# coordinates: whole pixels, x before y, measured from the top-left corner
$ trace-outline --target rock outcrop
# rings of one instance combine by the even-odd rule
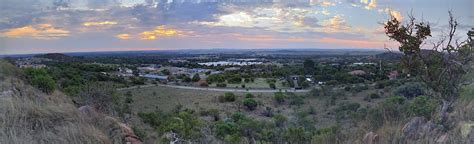
[[[102,114],[95,109],[94,107],[86,105],[87,106],[83,106],[79,107],[79,111],[82,113],[85,118],[90,120],[93,121],[103,121],[100,123],[106,123],[107,127],[111,127],[110,129],[114,130],[113,131],[108,133],[118,133],[118,137],[119,135],[125,143],[130,144],[141,144],[142,142],[138,136],[136,136],[132,129],[126,124],[121,122],[115,118]]]
[[[401,130],[404,138],[408,141],[412,141],[417,140],[421,138],[432,138],[433,141],[445,142],[448,138],[447,139],[448,135],[442,131],[443,127],[432,122],[433,121],[428,121],[423,117],[415,117],[405,124]]]

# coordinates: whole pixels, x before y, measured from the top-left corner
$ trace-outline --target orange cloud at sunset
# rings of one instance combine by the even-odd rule
[[[164,26],[159,26],[154,29],[149,31],[145,31],[141,33],[140,34],[140,39],[145,40],[154,40],[160,37],[166,37],[177,36],[181,36],[182,34],[182,32],[174,29],[168,28],[167,28]]]
[[[120,34],[116,35],[116,38],[123,39],[128,39],[132,38],[131,35],[127,34]]]
[[[0,34],[1,35],[7,37],[17,38],[30,37],[36,39],[54,39],[56,38],[69,36],[70,32],[67,30],[65,30],[53,27],[51,24],[39,24],[37,25],[30,25],[18,28],[16,28],[10,29]]]

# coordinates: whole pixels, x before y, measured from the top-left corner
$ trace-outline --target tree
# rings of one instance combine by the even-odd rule
[[[199,75],[200,74],[195,74],[192,78],[193,83],[194,82],[197,82],[201,79]]]
[[[393,16],[384,25],[386,35],[392,40],[397,41],[400,45],[399,50],[404,53],[402,60],[402,66],[406,69],[409,74],[412,74],[422,81],[435,93],[431,95],[442,100],[442,105],[439,114],[440,121],[443,122],[447,119],[447,110],[459,95],[459,90],[464,80],[463,76],[471,69],[469,64],[472,60],[473,51],[472,46],[472,41],[469,39],[463,42],[453,41],[458,24],[450,11],[449,13],[449,29],[447,35],[442,37],[438,42],[432,43],[432,50],[422,50],[421,45],[425,43],[426,38],[431,36],[430,25],[424,22],[417,22],[413,16],[409,14],[409,19],[407,24],[403,24]]]
[[[315,70],[314,68],[315,64],[313,60],[309,59],[305,59],[307,60],[304,60],[303,65],[305,74],[310,74],[310,75],[314,74]]]
[[[55,86],[56,84],[54,80],[53,80],[51,76],[47,75],[40,75],[33,77],[33,79],[31,81],[32,85],[36,87],[42,91],[46,93],[51,93],[55,90]]]
[[[32,84],[31,85],[46,93],[50,93],[54,91],[56,87],[56,83],[54,80],[45,69],[41,68],[41,69],[28,68],[24,70],[24,72],[27,76],[28,81]]]
[[[245,106],[251,111],[255,110],[255,109],[258,105],[257,101],[254,101],[256,100],[250,98],[246,98],[243,102],[244,107]]]

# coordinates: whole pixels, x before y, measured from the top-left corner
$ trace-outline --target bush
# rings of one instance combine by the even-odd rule
[[[276,89],[276,87],[275,83],[269,83],[269,87],[273,89]]]
[[[235,76],[232,76],[228,79],[228,83],[238,84],[242,82],[242,78],[238,75],[233,75]]]
[[[51,93],[55,90],[55,86],[56,84],[52,77],[48,75],[40,75],[32,78],[31,83],[32,85],[36,87],[40,90],[46,93]]]
[[[372,131],[374,131],[381,127],[384,123],[384,116],[381,109],[375,108],[369,110],[366,117],[367,121],[368,124],[369,122],[369,126]]]
[[[290,105],[295,105],[299,106],[303,104],[304,104],[304,100],[303,97],[299,96],[293,96],[295,97],[291,97]]]
[[[265,107],[265,109],[263,113],[262,114],[267,117],[272,117],[273,115],[273,111],[271,107]]]
[[[195,74],[192,78],[191,80],[194,82],[198,82],[201,78],[200,78],[199,74]]]
[[[225,102],[231,102],[235,101],[236,97],[234,94],[235,93],[227,92],[224,94],[224,98]]]
[[[402,120],[404,116],[405,118],[406,106],[406,98],[401,96],[392,96],[387,99],[381,104],[379,106],[380,109],[383,110],[384,114],[384,118],[390,121],[395,121]]]
[[[360,92],[364,90],[368,90],[368,86],[364,84],[363,85],[359,85],[355,86],[352,90],[356,92]]]
[[[431,119],[432,114],[433,114],[437,107],[437,101],[429,98],[428,96],[419,96],[415,98],[409,103],[408,109],[410,115],[415,116],[423,116],[428,119]]]
[[[26,68],[24,71],[27,76],[28,79],[32,86],[36,87],[37,88],[45,93],[50,93],[54,91],[56,87],[56,83],[46,70],[46,69],[41,68],[41,69]]]
[[[330,126],[332,127],[323,128],[316,131],[315,135],[313,135],[311,143],[315,143],[319,144],[324,143],[337,143],[337,135],[340,130],[340,127],[338,126]]]
[[[375,99],[380,98],[380,95],[376,93],[371,93],[369,96],[370,99]]]
[[[140,138],[138,139],[144,140],[144,139],[147,135],[145,130],[142,129],[135,126],[133,127],[132,128],[133,132]]]
[[[284,133],[284,137],[287,142],[296,143],[307,143],[310,138],[309,133],[305,131],[305,129],[301,127],[297,127],[299,128],[288,128],[286,132]]]
[[[287,121],[287,117],[283,116],[285,115],[278,114],[273,117],[273,118],[275,122],[275,125],[278,127],[283,127],[286,121]]]
[[[224,83],[217,83],[216,86],[219,87],[225,87],[228,86]]]
[[[256,100],[250,98],[246,98],[243,102],[244,107],[245,106],[251,111],[255,110],[255,109],[258,105],[257,101],[254,101]]]
[[[251,93],[247,93],[245,96],[245,98],[254,98],[254,97]]]
[[[403,96],[407,98],[411,98],[416,97],[422,95],[426,94],[425,93],[421,84],[417,83],[413,83],[411,84],[406,84],[397,88],[395,91],[395,95],[398,95]]]
[[[283,93],[281,92],[276,92],[275,94],[274,92],[274,97],[275,101],[279,104],[283,103],[285,101],[285,97]]]

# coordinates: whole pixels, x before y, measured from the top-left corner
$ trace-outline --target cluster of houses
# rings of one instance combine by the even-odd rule
[[[51,61],[50,59],[42,58],[32,57],[30,58],[22,58],[15,61],[17,67],[22,68],[44,68],[47,66],[43,64],[42,63],[46,61]]]
[[[138,76],[150,79],[158,80],[163,81],[168,81],[170,78],[170,76],[180,76],[184,75],[190,77],[194,76],[195,74],[199,74],[201,78],[205,77],[204,73],[213,74],[218,74],[223,72],[219,71],[210,69],[194,68],[189,68],[177,67],[169,66],[153,65],[149,65],[147,66],[141,67],[137,67],[137,72]],[[134,72],[132,69],[125,67],[120,67],[118,71],[118,75],[121,76],[129,77],[131,76],[135,76]]]

